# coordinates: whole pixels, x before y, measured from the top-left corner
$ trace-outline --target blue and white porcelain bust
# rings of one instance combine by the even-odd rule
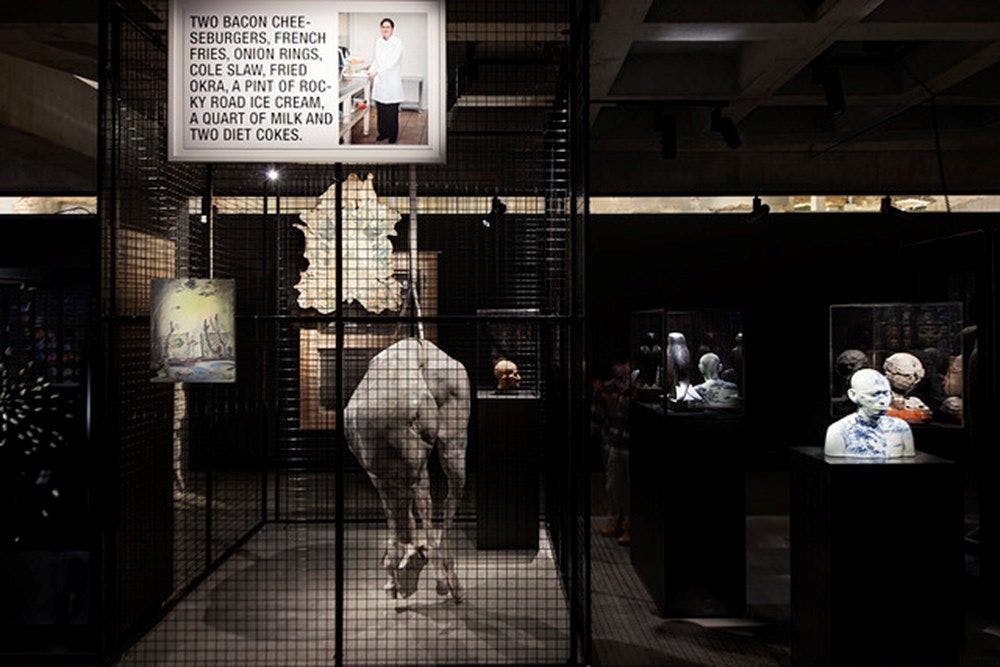
[[[740,407],[740,400],[737,384],[720,379],[722,367],[720,359],[716,354],[710,352],[703,355],[699,361],[699,370],[706,381],[693,388],[702,398],[706,407],[735,409]]]
[[[887,378],[874,369],[862,369],[853,374],[847,394],[850,401],[857,406],[857,411],[831,424],[827,430],[824,450],[825,456],[857,458],[892,458],[911,457],[915,455],[914,441],[911,429],[904,420],[886,415],[892,399],[892,391]]]

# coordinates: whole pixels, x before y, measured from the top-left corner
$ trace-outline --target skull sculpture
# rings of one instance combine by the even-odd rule
[[[883,367],[892,389],[892,400],[890,416],[900,417],[908,421],[925,421],[930,419],[932,413],[928,406],[918,397],[909,395],[920,383],[924,379],[926,372],[922,363],[916,356],[902,351],[889,356],[885,361]]]
[[[497,380],[497,391],[506,391],[519,389],[521,378],[516,364],[509,360],[502,358],[496,362],[494,369],[494,374]]]
[[[923,365],[917,357],[909,353],[901,352],[889,356],[884,363],[884,370],[892,388],[901,394],[905,395],[911,392],[924,378],[925,372]]]

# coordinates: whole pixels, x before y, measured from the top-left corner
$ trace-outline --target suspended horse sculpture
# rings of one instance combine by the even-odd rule
[[[460,600],[461,590],[453,559],[444,544],[464,486],[468,420],[470,412],[470,389],[466,368],[428,341],[417,338],[405,338],[386,348],[372,359],[364,376],[351,398],[344,413],[348,446],[368,473],[379,495],[388,520],[391,535],[381,563],[387,574],[386,591],[390,597],[409,597],[416,591],[423,566],[430,563],[437,579],[436,593]],[[435,445],[448,483],[441,525],[436,531],[433,524],[433,505],[427,467],[429,453]],[[422,535],[417,533],[416,518],[421,521]]]
[[[437,579],[436,593],[460,600],[461,590],[454,562],[445,544],[464,487],[468,421],[470,412],[470,385],[465,367],[423,337],[419,298],[416,169],[411,164],[408,233],[409,269],[404,310],[418,318],[411,336],[392,344],[373,358],[344,411],[346,443],[367,472],[378,493],[388,521],[390,536],[381,563],[387,574],[385,588],[390,598],[408,598],[416,591],[423,568],[430,563]],[[427,466],[429,453],[435,447],[448,482],[440,529],[434,529],[434,511]],[[422,530],[417,532],[417,518]]]

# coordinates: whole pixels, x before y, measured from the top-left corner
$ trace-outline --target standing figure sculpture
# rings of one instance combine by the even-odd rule
[[[453,521],[464,485],[468,422],[470,413],[470,385],[465,367],[427,340],[407,338],[390,345],[372,359],[365,374],[347,405],[344,414],[347,444],[368,474],[378,493],[388,521],[390,536],[381,564],[387,574],[385,589],[389,596],[408,598],[416,591],[423,566],[430,563],[437,579],[437,593],[461,600],[461,590],[453,559],[443,544]],[[433,506],[427,467],[428,456],[435,445],[448,483],[440,529],[434,529]],[[421,522],[422,534],[418,534],[416,518]]]
[[[662,349],[659,342],[659,335],[651,330],[643,334],[641,343],[639,347],[638,372],[637,381],[641,387],[655,387],[660,385],[661,377]]]
[[[667,359],[668,372],[674,395],[672,401],[679,405],[686,405],[702,401],[701,396],[693,388],[690,383],[691,369],[691,356],[684,334],[675,332],[668,334]]]

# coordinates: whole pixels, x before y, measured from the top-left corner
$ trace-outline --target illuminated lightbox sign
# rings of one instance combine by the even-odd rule
[[[446,139],[446,47],[444,2],[417,0],[172,0],[169,27],[168,130],[169,158],[176,161],[279,162],[444,162]]]

